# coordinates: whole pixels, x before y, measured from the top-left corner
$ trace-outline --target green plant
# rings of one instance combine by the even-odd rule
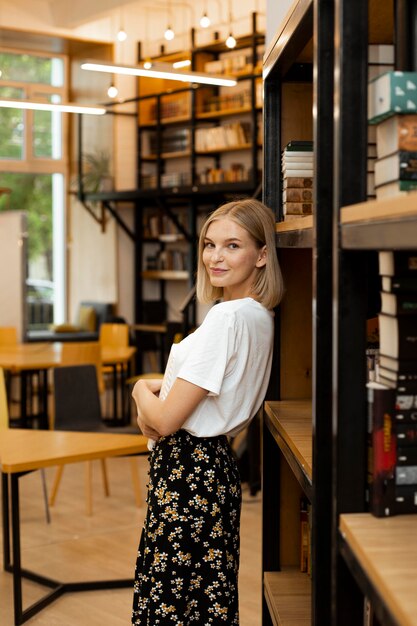
[[[104,150],[100,150],[94,153],[85,153],[83,156],[83,175],[82,179],[84,191],[88,193],[94,193],[100,191],[104,180],[109,178],[111,175],[110,171],[111,161],[110,154]]]

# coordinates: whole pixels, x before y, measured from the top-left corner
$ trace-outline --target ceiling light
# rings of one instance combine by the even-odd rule
[[[187,67],[191,65],[191,61],[190,59],[186,59],[184,60],[175,62],[172,64],[173,68],[178,69],[185,67]]]
[[[169,24],[164,34],[165,39],[168,41],[174,40],[175,34],[171,27],[170,28]]]
[[[73,103],[53,103],[38,101],[34,101],[14,99],[0,98],[0,108],[10,108],[25,109],[48,111],[57,111],[63,113],[80,113],[87,114],[102,115],[106,113],[106,108],[97,106],[84,105]]]
[[[230,33],[225,43],[227,47],[231,49],[235,47],[236,45],[236,40],[231,32]]]
[[[211,21],[207,14],[205,13],[204,12],[200,20],[200,26],[203,28],[207,28],[210,26],[211,22]]]
[[[108,97],[113,98],[115,98],[118,94],[118,90],[116,86],[112,83],[109,87],[107,91],[107,93]]]
[[[208,74],[202,72],[174,70],[171,65],[165,64],[152,64],[152,69],[147,69],[143,66],[138,66],[120,65],[99,61],[86,61],[81,63],[81,68],[85,70],[102,72],[106,73],[139,76],[143,76],[151,78],[158,78],[193,83],[198,83],[231,87],[237,84],[236,79],[231,77]]]

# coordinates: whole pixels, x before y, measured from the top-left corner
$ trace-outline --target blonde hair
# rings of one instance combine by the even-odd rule
[[[260,268],[253,287],[253,294],[259,302],[268,309],[272,309],[279,303],[282,298],[284,288],[283,281],[276,253],[275,238],[275,217],[272,210],[256,199],[244,199],[227,203],[221,206],[210,215],[202,227],[199,240],[196,290],[198,301],[205,303],[210,303],[223,297],[223,288],[212,286],[202,259],[205,240],[208,228],[213,221],[227,217],[235,222],[246,230],[253,240],[258,248],[266,247],[266,265]]]

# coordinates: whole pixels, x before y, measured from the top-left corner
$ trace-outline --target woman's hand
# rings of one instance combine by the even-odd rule
[[[140,429],[142,434],[146,437],[152,439],[156,441],[160,438],[160,434],[155,430],[144,422],[138,414],[137,421],[137,423]]]
[[[161,436],[159,432],[147,424],[140,410],[140,396],[144,390],[149,391],[155,395],[159,395],[158,394],[162,385],[162,379],[141,379],[136,382],[132,392],[132,396],[135,402],[138,412],[137,423],[143,435],[154,440],[158,440]]]

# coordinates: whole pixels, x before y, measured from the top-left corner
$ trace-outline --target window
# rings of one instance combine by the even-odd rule
[[[0,195],[0,210],[26,210],[28,218],[28,251],[27,274],[28,296],[28,330],[47,328],[52,321],[62,322],[65,318],[65,179],[68,173],[66,156],[63,147],[66,118],[58,112],[28,111],[16,109],[0,109],[0,187],[11,190],[10,194]],[[0,97],[41,100],[59,102],[66,99],[65,73],[66,69],[66,57],[0,49]]]

